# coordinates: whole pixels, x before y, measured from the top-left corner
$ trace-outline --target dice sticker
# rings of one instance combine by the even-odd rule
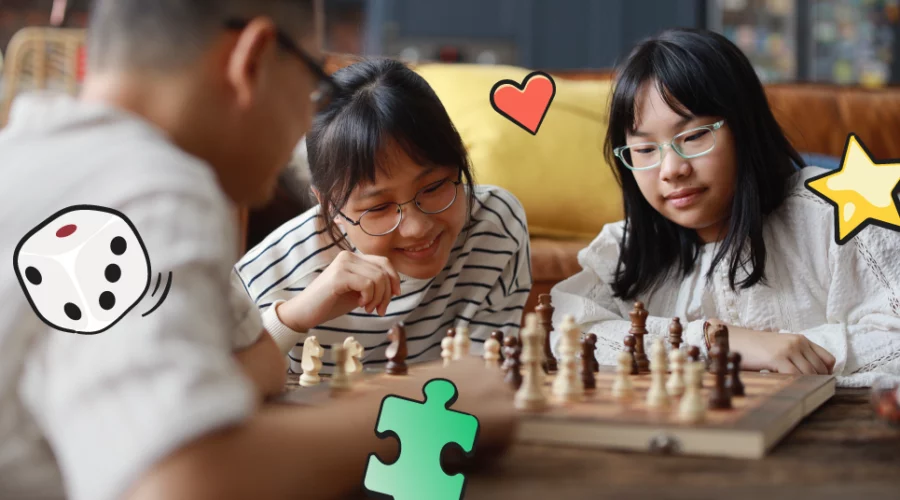
[[[97,334],[109,329],[133,309],[146,296],[151,284],[151,269],[149,256],[145,245],[134,225],[124,214],[113,209],[90,205],[77,205],[59,211],[34,228],[19,241],[13,256],[14,269],[25,296],[40,319],[49,326],[60,331],[82,334]],[[171,284],[172,276],[171,272],[156,305],[142,315],[146,316],[156,310],[166,298]],[[163,276],[159,273],[151,297],[156,296]]]

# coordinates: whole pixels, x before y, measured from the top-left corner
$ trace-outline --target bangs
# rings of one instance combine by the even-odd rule
[[[317,149],[320,153],[318,160],[321,164],[334,166],[344,171],[330,191],[332,204],[339,207],[345,205],[353,190],[360,185],[375,183],[377,175],[391,176],[391,168],[400,151],[422,168],[441,167],[467,168],[468,160],[465,150],[460,148],[458,135],[452,127],[442,127],[429,124],[429,117],[435,110],[422,109],[400,100],[398,95],[386,92],[381,93],[377,87],[364,89],[345,107],[328,120],[321,128]]]
[[[635,63],[627,67],[618,77],[611,107],[611,126],[632,133],[636,131],[640,114],[642,89],[653,84],[664,101],[672,111],[684,118],[690,118],[698,116],[724,116],[728,114],[727,108],[720,99],[721,83],[716,81],[716,77],[707,76],[712,72],[719,71],[718,79],[726,78],[722,68],[714,68],[682,49],[661,42],[643,47],[644,54],[637,54],[634,59]]]

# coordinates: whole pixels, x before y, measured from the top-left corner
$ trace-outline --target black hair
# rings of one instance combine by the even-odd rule
[[[612,288],[616,297],[628,300],[656,287],[677,268],[684,277],[693,270],[702,243],[694,230],[679,226],[656,211],[643,196],[632,174],[613,154],[613,149],[626,145],[626,134],[636,129],[636,99],[645,83],[655,84],[666,103],[681,116],[711,116],[724,118],[734,137],[737,175],[726,235],[720,244],[707,277],[711,279],[713,270],[726,256],[729,261],[729,285],[735,291],[738,267],[743,268],[749,275],[739,283],[743,289],[765,281],[766,250],[763,239],[763,219],[782,204],[789,191],[788,178],[806,164],[786,137],[770,109],[763,86],[748,59],[737,46],[720,34],[700,29],[671,29],[640,43],[617,70],[604,152],[623,191],[625,227]]]
[[[269,17],[290,35],[299,38],[308,33],[314,24],[316,0],[93,0],[91,8],[91,18],[87,32],[89,65],[92,70],[112,68],[139,69],[163,69],[182,68],[194,63],[217,35],[224,33],[224,23],[230,19],[248,20],[261,16]]]
[[[343,248],[347,248],[345,236],[333,222],[356,186],[363,182],[374,183],[377,172],[391,168],[385,161],[385,151],[389,144],[396,144],[417,164],[424,167],[457,167],[468,189],[467,213],[471,214],[474,197],[474,179],[466,148],[441,101],[425,79],[401,62],[385,58],[375,58],[354,63],[335,72],[333,76],[339,88],[326,108],[318,114],[307,137],[308,158],[312,184],[319,193],[323,222],[335,242]]]

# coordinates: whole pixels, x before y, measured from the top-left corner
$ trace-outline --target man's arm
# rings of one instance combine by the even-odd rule
[[[234,356],[247,376],[252,380],[262,399],[282,393],[286,380],[287,364],[284,357],[268,332],[263,330],[255,343],[248,347],[235,352]]]
[[[474,358],[454,362],[450,367],[418,368],[412,375],[377,392],[357,398],[331,401],[320,407],[298,407],[279,405],[266,405],[244,424],[197,439],[169,456],[140,478],[125,498],[129,500],[168,498],[214,499],[219,500],[250,498],[285,499],[301,498],[311,499],[340,497],[361,490],[368,457],[374,451],[382,461],[391,462],[397,457],[398,443],[392,439],[378,439],[374,434],[382,398],[390,393],[422,401],[422,387],[427,380],[438,376],[452,380],[458,388],[459,398],[452,409],[472,414],[479,418],[480,429],[475,451],[481,459],[504,449],[510,441],[515,429],[511,390],[504,384],[500,370],[485,370],[483,362]]]

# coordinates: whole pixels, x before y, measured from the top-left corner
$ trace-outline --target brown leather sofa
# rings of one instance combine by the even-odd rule
[[[766,87],[773,110],[780,124],[797,149],[802,152],[841,157],[849,133],[856,133],[877,160],[900,159],[900,88],[872,89],[815,84],[775,84]],[[588,240],[564,240],[535,237],[532,241],[532,263],[534,283],[526,311],[533,310],[539,294],[546,293],[558,282],[580,271],[576,257],[579,250],[585,247]],[[248,213],[241,213],[241,225],[245,239],[248,232],[265,233],[265,229],[274,228],[297,213],[291,212],[290,197],[282,193],[270,206],[251,214],[252,226],[248,228]],[[612,74],[608,71],[573,72],[569,71],[551,72],[554,77],[584,80],[608,79]],[[331,72],[353,61],[351,57],[331,56],[326,67]]]

